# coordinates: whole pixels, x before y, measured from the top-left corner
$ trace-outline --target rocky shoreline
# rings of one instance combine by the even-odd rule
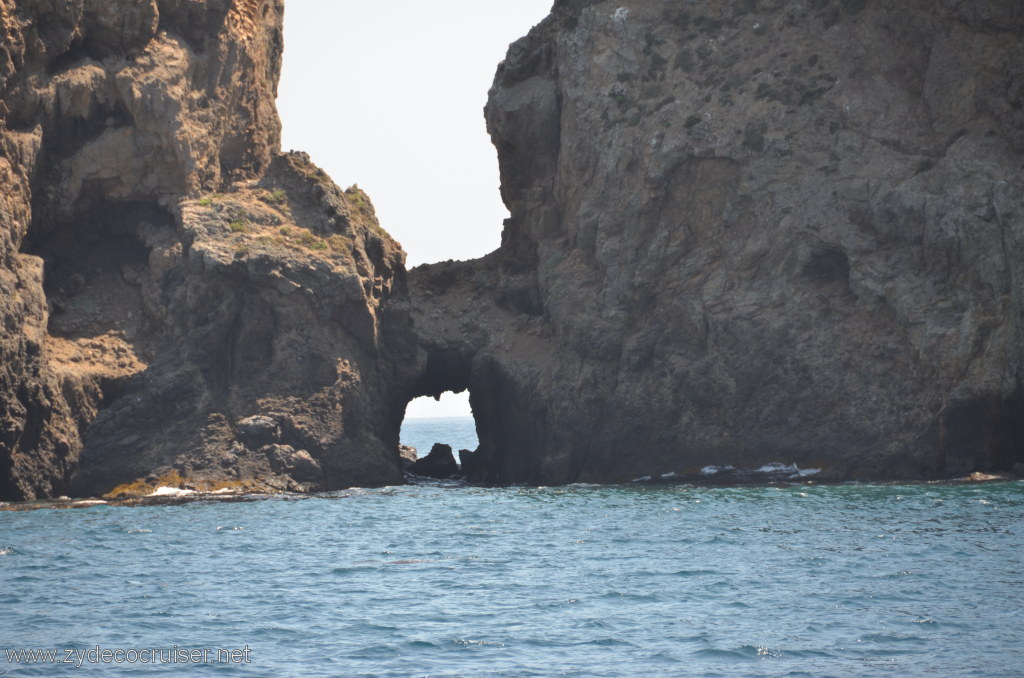
[[[479,260],[405,268],[405,254],[377,220],[370,199],[356,187],[342,191],[302,153],[282,154],[275,99],[282,55],[283,0],[0,1],[0,501],[63,496],[144,496],[165,485],[197,491],[316,492],[405,482],[398,435],[406,404],[414,397],[469,389],[481,446],[461,460],[471,480],[495,484],[623,483],[638,478],[699,478],[708,467],[819,469],[815,481],[954,478],[1010,471],[1024,459],[1024,8],[1012,0],[975,3],[891,0],[669,4],[652,0],[557,0],[549,17],[509,48],[490,93],[484,117],[499,157],[503,198],[510,211],[499,250]]]
[[[248,492],[236,490],[207,492],[186,490],[159,492],[149,495],[137,495],[106,499],[75,499],[64,497],[17,502],[0,502],[0,511],[71,510],[88,509],[100,506],[128,508],[159,506],[179,506],[197,502],[224,502],[229,503],[274,500],[296,501],[308,498],[328,498],[337,496],[339,491],[310,493],[304,492],[297,493],[262,489]],[[628,484],[606,484],[601,487],[645,488],[654,489],[678,488],[684,491],[691,488],[770,487],[780,488],[859,484],[859,481],[820,481],[785,478],[773,478],[769,475],[752,473],[711,479],[701,476],[646,479],[641,477]],[[877,485],[978,485],[1000,483],[1021,482],[1024,477],[1024,470],[1012,473],[988,474],[976,472],[964,477],[943,480],[895,481],[871,483]],[[435,478],[408,473],[404,485],[424,485],[449,489],[495,487],[484,483],[475,483],[458,474],[447,478]]]

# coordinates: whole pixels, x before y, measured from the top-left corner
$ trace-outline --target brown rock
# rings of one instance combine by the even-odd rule
[[[356,188],[341,192],[304,154],[279,155],[279,124],[274,103],[281,56],[281,0],[126,0],[53,3],[23,0],[16,21],[7,3],[0,3],[0,318],[0,494],[4,500],[75,494],[103,494],[118,486],[131,486],[159,469],[174,469],[190,488],[237,481],[249,489],[366,485],[401,482],[397,426],[390,423],[400,404],[384,376],[403,372],[387,366],[383,306],[404,280],[403,252],[378,226],[370,200]],[[395,345],[407,353],[414,344],[400,328]],[[258,451],[268,445],[299,452],[267,455]]]

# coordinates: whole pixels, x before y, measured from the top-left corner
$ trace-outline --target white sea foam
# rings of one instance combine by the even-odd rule
[[[148,496],[153,497],[179,497],[192,495],[196,493],[194,490],[176,488],[161,486]]]
[[[102,500],[79,500],[74,502],[75,506],[84,506],[103,505],[109,502]]]
[[[14,555],[16,553],[14,549],[10,547],[0,547],[0,557]]]
[[[797,479],[812,476],[821,472],[821,468],[800,469],[795,462],[787,465],[782,463],[775,462],[763,466],[757,470],[757,472],[769,474],[780,474],[785,473],[789,474],[789,479]]]
[[[640,482],[647,482],[652,480],[652,477],[648,475],[649,476],[644,476],[636,478],[634,478],[631,482],[637,483]]]
[[[674,472],[670,472],[661,475],[660,478],[665,480],[672,479],[678,477],[678,474]]]
[[[757,469],[757,472],[764,473],[798,473],[799,471],[798,467],[794,464],[784,465],[785,464],[775,462],[773,463],[767,464]]]
[[[789,474],[789,479],[795,479],[807,477],[815,475],[821,472],[821,468],[805,469],[800,469],[795,463],[785,464],[777,462],[772,462],[752,471],[745,471],[748,473],[757,473],[774,475],[783,474]],[[731,465],[723,466],[725,467],[710,465],[702,468],[700,472],[702,476],[708,476],[715,475],[724,471],[736,471],[735,467]]]

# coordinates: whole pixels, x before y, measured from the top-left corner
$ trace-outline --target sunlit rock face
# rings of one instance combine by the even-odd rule
[[[368,198],[356,189],[341,191],[302,154],[281,155],[275,98],[281,60],[283,3],[279,0],[70,0],[59,2],[1,0],[0,5],[0,314],[0,499],[27,499],[65,494],[146,494],[165,484],[200,489],[300,490],[401,481],[393,403],[387,387],[393,361],[383,359],[381,306],[403,282],[405,254],[378,225]]]
[[[485,116],[500,158],[503,196],[511,212],[500,251],[481,261],[413,270],[414,311],[424,343],[462,367],[461,381],[470,386],[490,479],[506,482],[618,481],[649,475],[698,473],[704,466],[757,468],[772,461],[817,469],[827,478],[947,477],[979,469],[1006,469],[1022,459],[1021,315],[1024,271],[1024,8],[1012,0],[979,3],[863,0],[760,1],[695,3],[618,0],[611,2],[558,2],[551,17],[510,48],[490,93]]]

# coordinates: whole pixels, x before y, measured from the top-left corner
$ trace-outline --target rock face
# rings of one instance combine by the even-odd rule
[[[159,486],[301,491],[403,482],[398,433],[406,404],[415,396],[470,389],[481,447],[459,455],[471,480],[554,484],[690,477],[708,468],[819,470],[823,478],[932,478],[1011,468],[1024,462],[1024,10],[1017,0],[761,0],[693,2],[558,0],[549,18],[512,46],[491,90],[485,118],[500,159],[503,197],[511,212],[499,250],[477,261],[436,264],[405,272],[403,251],[379,226],[368,198],[355,187],[342,192],[301,153],[281,154],[274,101],[281,56],[282,0],[0,0],[0,501],[72,494],[144,495]]]
[[[1016,1],[837,0],[668,3],[651,0],[559,1],[550,17],[512,47],[499,69],[485,114],[500,157],[503,197],[511,212],[499,251],[480,261],[428,266],[411,271],[412,309],[430,364],[420,391],[469,387],[490,481],[506,482],[620,481],[646,475],[691,474],[708,465],[753,468],[772,462],[819,469],[826,478],[948,477],[976,470],[1008,469],[1024,458],[1021,319],[1024,268],[1024,8]]]
[[[162,484],[184,483],[193,488],[308,489],[402,481],[396,438],[404,402],[394,406],[388,385],[398,372],[380,336],[387,321],[381,306],[404,279],[404,254],[378,225],[367,197],[355,188],[342,192],[302,154],[279,154],[279,122],[274,103],[282,53],[282,0],[0,0],[0,319],[0,499],[26,499],[64,494],[145,493]]]

